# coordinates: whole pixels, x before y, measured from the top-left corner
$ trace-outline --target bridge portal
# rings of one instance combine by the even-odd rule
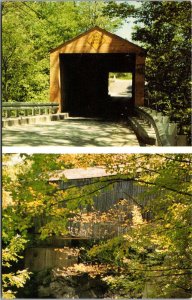
[[[61,45],[51,51],[50,58],[50,98],[51,102],[58,102],[60,105],[60,112],[68,112],[73,115],[97,115],[110,109],[112,104],[111,98],[109,94],[108,78],[110,72],[123,72],[132,74],[132,98],[123,99],[130,110],[136,105],[143,105],[144,101],[144,67],[146,54],[144,49],[127,41],[98,27],[94,28],[80,35],[72,40]]]

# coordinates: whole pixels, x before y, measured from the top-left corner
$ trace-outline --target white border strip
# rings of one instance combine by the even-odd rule
[[[147,153],[151,154],[162,153],[191,153],[192,155],[192,147],[133,147],[135,146],[129,147],[65,147],[47,146],[45,147],[2,147],[2,153],[27,153],[31,154],[35,153],[50,154],[67,154],[74,153],[72,154],[85,153],[85,154],[92,153],[100,153],[98,154],[107,153],[141,153]]]

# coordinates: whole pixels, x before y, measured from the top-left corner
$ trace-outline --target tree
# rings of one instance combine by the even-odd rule
[[[169,1],[157,2],[149,1],[142,4],[136,15],[136,22],[135,31],[133,35],[134,40],[139,41],[144,46],[147,51],[146,70],[146,79],[147,83],[145,100],[147,105],[163,112],[178,124],[180,134],[187,134],[190,140],[191,93],[190,82],[191,72],[190,68],[191,64],[191,57],[190,53],[191,45],[191,2],[187,1],[179,2],[177,1],[173,2]]]
[[[123,1],[119,2],[111,0],[112,1],[108,1],[107,5],[104,7],[103,11],[106,16],[110,16],[112,19],[115,15],[117,18],[120,17],[125,20],[128,21],[127,18],[135,16],[135,14],[137,10],[135,7],[135,5],[133,5],[126,1]]]
[[[190,180],[191,172],[189,167],[191,159],[191,155],[146,155],[139,157],[136,155],[132,161],[126,156],[120,158],[117,164],[113,163],[113,169],[121,170],[120,173],[129,176],[133,173],[135,180],[146,187],[146,192],[141,195],[141,199],[148,199],[144,206],[136,207],[133,211],[132,224],[127,234],[121,237],[95,245],[89,252],[92,259],[96,258],[103,262],[111,264],[111,268],[114,272],[113,276],[106,276],[104,279],[110,286],[113,292],[120,293],[120,297],[126,297],[135,298],[143,296],[147,298],[172,298],[176,297],[187,298],[191,296],[190,274],[191,262],[191,249],[190,245],[191,231],[191,187]],[[147,211],[151,213],[148,221],[142,218],[143,213]]]
[[[94,154],[91,160],[83,156],[67,155],[47,155],[43,154],[31,155],[21,155],[18,156],[7,154],[3,156],[3,192],[2,215],[2,234],[3,278],[3,298],[14,298],[18,289],[24,286],[30,275],[29,271],[25,269],[20,269],[20,263],[23,259],[23,252],[26,247],[40,243],[41,240],[53,235],[64,236],[68,233],[67,226],[68,219],[71,215],[71,210],[74,213],[79,211],[79,206],[84,207],[92,202],[92,198],[85,195],[98,188],[93,185],[89,187],[85,188],[72,187],[65,191],[60,191],[56,185],[49,183],[50,176],[57,170],[83,165],[87,166],[91,164],[96,164],[96,157]],[[37,239],[33,235],[35,229],[39,235]],[[99,181],[96,186],[102,185]],[[66,205],[63,206],[63,198]],[[40,220],[43,220],[42,224]]]
[[[92,247],[87,253],[92,260],[103,264],[107,265],[103,273],[103,280],[108,283],[112,294],[116,293],[122,297],[142,297],[144,288],[150,288],[150,293],[146,297],[186,297],[190,296],[190,276],[191,254],[190,240],[191,236],[191,186],[190,181],[191,171],[190,167],[191,161],[191,154],[158,154],[154,155],[140,154],[80,154],[76,155],[44,154],[36,154],[32,155],[22,155],[21,161],[14,164],[9,155],[3,155],[3,186],[5,191],[3,199],[3,209],[2,213],[3,221],[2,235],[3,243],[3,252],[5,264],[4,277],[4,285],[5,295],[11,293],[10,282],[8,285],[7,280],[14,284],[19,283],[18,287],[24,285],[28,275],[27,271],[19,269],[15,262],[21,259],[23,248],[38,244],[43,240],[53,235],[60,236],[68,235],[68,222],[72,216],[78,217],[82,209],[93,203],[93,195],[112,186],[117,181],[131,180],[142,187],[142,193],[133,202],[130,208],[132,216],[127,224],[128,228],[127,233],[113,239],[104,240]],[[59,170],[70,168],[88,167],[90,166],[103,166],[111,174],[115,175],[95,180],[90,184],[84,185],[79,187],[71,185],[62,192],[50,179]],[[119,213],[118,206],[112,211],[101,215],[100,220],[116,220]],[[81,221],[89,222],[86,214],[80,215],[85,218]],[[126,191],[126,196],[129,197],[129,191]],[[34,230],[39,235],[33,234]],[[145,217],[147,211],[149,217]],[[158,281],[158,287],[154,283]],[[25,277],[20,278],[24,273]]]
[[[109,30],[113,30],[121,25],[121,19],[116,17],[110,18],[104,15],[102,11],[106,4],[105,1],[96,1],[92,2],[88,1],[83,2],[79,1],[68,1],[64,2],[2,2],[2,91],[3,101],[8,102],[16,101],[23,102],[31,101],[36,102],[48,101],[49,85],[49,51],[60,44],[74,37],[93,26],[98,25]],[[58,17],[58,10],[59,12],[59,20]]]
[[[28,241],[26,237],[26,224],[21,218],[21,216],[18,212],[18,208],[12,197],[11,192],[11,185],[16,183],[18,173],[21,172],[20,167],[19,160],[15,165],[13,161],[15,155],[3,155],[3,171],[2,182],[3,186],[2,209],[2,294],[3,298],[8,299],[15,298],[16,293],[18,288],[23,287],[29,278],[30,272],[26,269],[20,269],[18,263],[23,257],[23,251],[25,248]],[[17,268],[12,268],[16,264]]]
[[[129,16],[134,17],[135,21],[134,31],[132,35],[132,39],[140,43],[138,44],[147,50],[147,54],[145,74],[146,82],[145,105],[162,112],[166,115],[170,117],[171,121],[178,123],[179,134],[188,134],[188,139],[190,144],[191,134],[191,89],[190,85],[191,77],[191,1],[142,1],[138,7],[130,11],[130,7],[127,6],[126,2],[119,4],[114,1],[110,1],[105,9],[105,13],[111,16],[119,16],[125,19]]]

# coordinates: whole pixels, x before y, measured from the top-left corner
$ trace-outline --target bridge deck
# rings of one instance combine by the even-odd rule
[[[101,147],[110,146],[115,146],[119,147],[126,146],[139,146],[139,143],[132,129],[129,128],[125,125],[114,122],[83,118],[70,118],[66,120],[56,121],[23,126],[15,126],[4,128],[2,131],[2,146],[36,146],[34,147],[42,146],[67,146],[86,147],[103,146]]]

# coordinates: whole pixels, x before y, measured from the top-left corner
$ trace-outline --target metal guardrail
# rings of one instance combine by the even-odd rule
[[[33,116],[45,114],[53,114],[57,112],[58,110],[59,104],[57,103],[38,103],[18,102],[13,102],[15,103],[7,102],[2,102],[2,117],[5,118],[10,118],[15,117],[17,118],[25,116],[25,117],[29,116]]]
[[[177,124],[173,122],[171,122],[168,116],[165,116],[161,113],[146,107],[136,107],[135,110],[138,115],[142,118],[146,120],[154,129],[156,134],[156,144],[159,146],[186,146],[187,144],[187,140],[185,135],[179,135],[177,131]]]

